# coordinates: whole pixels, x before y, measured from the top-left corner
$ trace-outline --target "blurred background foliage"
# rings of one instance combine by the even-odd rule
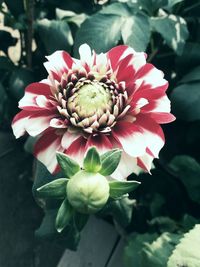
[[[154,161],[155,167],[151,174],[142,174],[138,177],[130,176],[129,179],[135,179],[142,182],[141,186],[127,198],[108,206],[98,215],[105,218],[116,226],[127,240],[127,244],[124,251],[124,261],[126,267],[200,267],[200,228],[198,224],[200,220],[200,36],[200,1],[196,0],[91,0],[84,1],[78,0],[69,1],[65,0],[8,0],[4,1],[0,0],[1,25],[0,32],[0,144],[1,172],[0,183],[1,187],[0,206],[1,229],[0,242],[0,265],[5,267],[14,266],[23,267],[30,266],[55,267],[65,247],[76,249],[80,236],[81,227],[73,227],[60,236],[56,235],[52,217],[55,218],[56,204],[48,203],[42,223],[34,238],[34,230],[39,227],[44,213],[36,205],[31,194],[33,157],[23,149],[25,141],[27,152],[33,143],[30,139],[26,142],[27,137],[15,142],[10,126],[12,118],[18,111],[17,103],[24,93],[24,89],[29,83],[43,79],[47,75],[43,65],[46,56],[57,50],[65,50],[77,58],[80,44],[87,43],[99,53],[104,52],[118,44],[126,44],[132,47],[137,51],[146,51],[148,55],[148,60],[164,72],[169,84],[168,94],[172,102],[172,110],[178,119],[173,123],[163,126],[166,137],[166,144],[160,154],[160,159]],[[37,164],[35,184],[45,183],[44,178],[52,179],[42,165]],[[54,260],[44,257],[51,251],[54,255]],[[53,241],[45,243],[40,239]],[[9,257],[10,250],[12,250],[12,257]]]

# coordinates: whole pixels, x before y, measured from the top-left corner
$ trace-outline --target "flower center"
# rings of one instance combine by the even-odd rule
[[[92,83],[82,85],[76,93],[70,97],[69,97],[67,105],[68,109],[72,113],[75,111],[79,117],[90,117],[96,114],[99,116],[103,114],[106,110],[111,110],[112,106],[111,94],[108,88],[106,88],[97,82],[90,82]]]

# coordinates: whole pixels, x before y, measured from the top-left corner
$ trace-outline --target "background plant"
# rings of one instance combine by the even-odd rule
[[[46,210],[41,226],[39,227],[43,214],[31,197],[32,156],[23,150],[24,142],[27,151],[31,149],[33,139],[13,141],[10,127],[11,119],[17,111],[17,102],[23,95],[25,86],[31,82],[41,80],[45,75],[43,65],[44,56],[62,48],[76,57],[79,45],[86,42],[98,52],[105,52],[115,45],[124,43],[131,46],[138,51],[146,51],[148,55],[148,61],[153,63],[157,68],[163,70],[170,85],[168,93],[172,103],[172,110],[177,117],[176,122],[165,126],[166,144],[160,155],[160,159],[154,162],[155,166],[151,176],[147,174],[142,174],[138,177],[132,176],[128,179],[138,180],[142,183],[129,198],[125,198],[114,205],[108,206],[99,216],[103,217],[110,221],[114,221],[123,228],[128,241],[125,249],[124,258],[126,266],[164,266],[171,267],[175,265],[192,267],[198,266],[193,256],[193,261],[183,257],[181,263],[177,261],[191,245],[195,249],[190,253],[194,253],[199,244],[195,238],[200,232],[198,224],[200,217],[200,168],[199,164],[200,92],[200,35],[199,26],[200,2],[193,0],[179,0],[95,1],[37,0],[0,1],[1,7],[0,11],[4,16],[3,24],[7,27],[0,30],[0,93],[1,183],[4,189],[1,196],[1,203],[6,203],[0,208],[1,216],[6,219],[0,222],[3,230],[1,245],[13,235],[21,250],[12,253],[17,266],[30,266],[39,257],[41,266],[54,266],[62,253],[61,246],[75,249],[80,238],[80,229],[74,228],[65,230],[62,235],[57,234],[53,223],[59,203],[44,202],[37,198],[38,203]],[[35,196],[35,189],[53,178],[40,163],[35,163],[33,192]],[[39,241],[35,243],[33,233],[37,226],[36,236],[48,240],[53,240],[54,244],[44,244]],[[55,255],[54,261],[45,262],[44,255],[46,250],[51,249]],[[19,47],[20,60],[13,60],[10,51],[14,46]],[[2,266],[6,266],[4,261],[14,245],[10,244],[9,248],[3,248]],[[8,29],[17,30],[19,38],[10,33]],[[10,226],[6,223],[15,217]],[[21,224],[26,225],[22,228],[18,228]],[[35,248],[38,253],[32,253]]]

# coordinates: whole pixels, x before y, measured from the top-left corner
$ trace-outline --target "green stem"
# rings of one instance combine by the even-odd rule
[[[26,40],[26,56],[27,64],[28,68],[32,69],[32,46],[33,34],[33,30],[34,12],[34,0],[24,0],[24,8],[26,12],[27,19],[27,23]]]

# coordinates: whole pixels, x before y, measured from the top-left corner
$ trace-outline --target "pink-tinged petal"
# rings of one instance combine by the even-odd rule
[[[99,135],[91,136],[90,136],[87,142],[86,148],[88,149],[93,146],[95,146],[97,149],[100,155],[101,154],[102,154],[108,151],[113,148],[113,145],[107,136],[103,134],[97,134]]]
[[[170,113],[162,112],[158,112],[154,113],[148,113],[148,117],[149,116],[158,123],[161,124],[169,123],[175,121],[176,119],[174,115]]]
[[[146,64],[146,54],[144,53],[137,52],[133,49],[127,46],[121,45],[123,46],[118,46],[110,50],[107,54],[107,55],[110,60],[111,66],[114,72],[115,71],[116,71],[118,67],[127,56],[132,55],[132,61],[129,63],[132,65],[135,72],[139,69],[145,64]]]
[[[137,164],[137,159],[134,157],[129,156],[127,153],[123,152],[121,158],[120,162],[117,168],[111,175],[112,178],[118,180],[123,180],[127,178],[130,174],[134,173],[138,175],[141,171],[141,169]]]
[[[147,148],[151,151],[154,156],[154,157],[158,157],[159,152],[163,146],[165,141],[164,134],[162,128],[152,119],[147,115],[139,114],[138,113],[136,121],[134,123],[141,129],[143,138],[143,142]]]
[[[36,136],[44,131],[49,127],[50,127],[50,123],[51,119],[57,115],[55,110],[50,111],[48,110],[44,110],[42,111],[41,111],[34,113],[29,118],[26,122],[25,129],[28,133],[28,134],[32,136]]]
[[[40,137],[35,146],[34,150],[34,154],[38,160],[42,162],[52,174],[53,173],[58,169],[58,164],[56,158],[56,151],[63,152],[63,148],[61,146],[61,136],[56,134],[55,130],[48,130]]]
[[[138,99],[142,98],[146,98],[148,101],[153,100],[154,100],[158,99],[164,96],[165,95],[165,91],[166,91],[168,87],[168,83],[163,86],[157,87],[156,90],[152,90],[150,87],[147,89],[141,88],[141,90],[136,91],[133,95],[133,97],[132,102],[134,103],[138,101]]]
[[[19,112],[14,118],[12,122],[12,126],[13,132],[16,138],[18,138],[25,134],[26,130],[25,131],[25,126],[29,118],[32,113],[32,112],[22,110],[22,111]]]
[[[48,84],[41,82],[36,82],[31,84],[26,87],[25,92],[28,93],[36,95],[45,95],[47,97],[51,95],[51,93],[50,86]]]
[[[78,133],[73,133],[68,130],[68,131],[65,132],[62,138],[61,143],[62,147],[66,150],[74,141],[80,137],[80,133],[76,132]]]
[[[146,154],[137,158],[137,165],[142,169],[145,171],[150,173],[151,167],[152,169],[152,164],[154,157],[150,155],[147,152]]]
[[[144,154],[146,149],[146,145],[144,141],[143,133],[141,132],[140,128],[133,123],[123,121],[119,121],[112,131],[114,138],[120,142],[123,148],[126,153],[133,157],[136,157]]]
[[[111,66],[114,72],[117,69],[118,65],[120,59],[124,53],[128,48],[128,46],[122,45],[118,46],[117,46],[113,48],[109,51],[108,50],[107,56],[110,61]]]
[[[134,59],[134,55],[131,54],[127,56],[127,57],[120,61],[120,63],[116,73],[116,75],[118,82],[121,81],[126,81],[124,82],[129,83],[133,81],[134,73],[135,75],[136,71],[133,66],[132,63]]]
[[[149,104],[145,106],[142,108],[142,112],[146,113],[151,112],[165,112],[169,113],[171,109],[171,105],[170,101],[167,96],[168,95],[165,95],[160,98],[155,100],[149,100]]]
[[[48,73],[52,73],[52,72],[58,76],[57,78],[63,74],[63,73],[68,71],[72,66],[73,62],[73,60],[69,54],[67,52],[63,51],[56,51],[51,55],[46,57],[48,60],[48,64],[44,63],[46,70],[47,68]]]
[[[86,150],[86,147],[87,139],[86,139],[82,136],[78,138],[69,146],[70,147],[63,152],[75,160],[81,166],[83,166],[83,161]]]
[[[51,126],[49,127],[58,128],[67,128],[68,126],[68,121],[63,119],[57,118],[53,118],[52,120],[51,118],[49,125]]]

